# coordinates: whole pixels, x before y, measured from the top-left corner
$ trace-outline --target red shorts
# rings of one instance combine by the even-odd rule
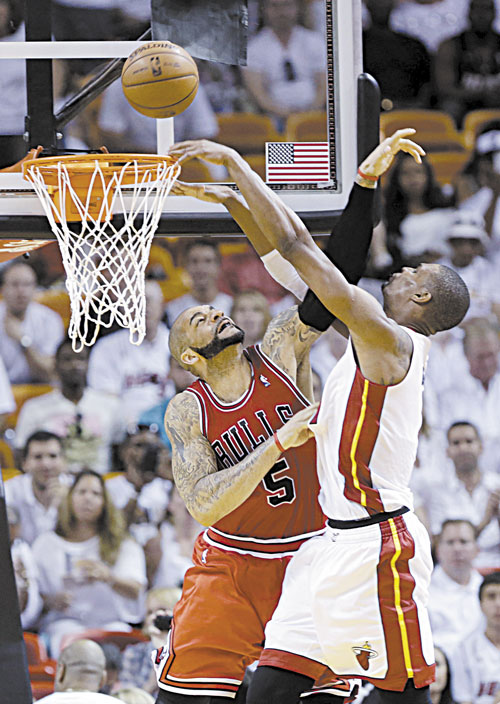
[[[185,575],[182,597],[175,608],[170,638],[166,646],[157,652],[155,661],[159,687],[168,691],[190,695],[235,696],[248,665],[259,659],[264,640],[264,629],[278,602],[285,570],[291,557],[266,559],[221,550],[205,543],[201,534],[196,541],[193,558],[194,565]]]

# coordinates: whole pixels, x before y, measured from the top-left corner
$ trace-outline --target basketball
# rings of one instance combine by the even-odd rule
[[[123,92],[131,106],[141,114],[154,118],[162,118],[173,117],[184,111],[194,100],[198,88],[199,80],[197,67],[191,55],[181,47],[168,41],[153,41],[145,44],[134,51],[127,59],[123,67],[121,76]]]

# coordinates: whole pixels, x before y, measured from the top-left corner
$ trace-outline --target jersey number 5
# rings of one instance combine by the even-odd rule
[[[277,462],[262,480],[266,489],[271,495],[267,497],[267,501],[271,506],[275,507],[283,503],[292,503],[296,497],[295,487],[293,479],[289,476],[279,476],[280,473],[289,469],[289,466],[284,458]]]

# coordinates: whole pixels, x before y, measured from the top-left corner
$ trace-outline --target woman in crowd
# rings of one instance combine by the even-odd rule
[[[449,665],[445,654],[442,649],[436,646],[434,647],[436,668],[435,681],[430,686],[430,693],[432,704],[454,704],[451,693],[451,686]]]
[[[385,193],[384,221],[386,229],[387,248],[392,256],[392,270],[397,272],[402,266],[424,261],[431,262],[441,257],[446,251],[444,235],[454,216],[453,197],[445,195],[436,180],[431,164],[424,158],[420,166],[403,153],[397,157],[389,175]]]
[[[64,634],[80,632],[93,627],[111,630],[130,630],[130,625],[143,620],[143,597],[146,580],[145,560],[142,548],[127,535],[123,517],[110,501],[101,476],[89,469],[77,474],[65,500],[61,502],[56,529],[39,536],[33,546],[40,575],[40,589],[44,598],[45,613],[41,621],[41,632],[49,640],[52,657],[57,657]]]
[[[247,290],[235,295],[233,299],[230,315],[233,320],[245,333],[245,338],[244,342],[245,346],[253,345],[261,341],[268,324],[271,319],[271,315],[268,302],[265,296],[259,290]]]

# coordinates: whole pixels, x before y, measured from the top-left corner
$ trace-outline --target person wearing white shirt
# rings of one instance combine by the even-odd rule
[[[10,547],[18,598],[21,624],[24,631],[35,627],[42,610],[43,604],[38,585],[38,572],[31,548],[25,541],[19,538],[20,530],[20,518],[17,510],[11,506],[7,506],[7,518],[9,527]]]
[[[53,529],[56,523],[58,506],[67,489],[69,479],[66,470],[61,438],[54,434],[46,431],[37,431],[28,437],[23,450],[22,468],[25,473],[10,478],[5,484],[5,496],[7,507],[12,506],[21,518],[20,537],[31,545],[40,533]]]
[[[36,539],[33,548],[40,576],[40,590],[44,598],[46,613],[40,621],[40,632],[49,640],[51,656],[56,658],[65,634],[82,632],[90,628],[129,631],[129,624],[141,621],[144,614],[143,599],[147,579],[143,549],[128,536],[123,518],[113,504],[106,490],[102,476],[88,469],[78,474],[60,506],[55,530],[41,535]]]
[[[428,607],[434,642],[449,654],[461,640],[481,622],[481,613],[478,596],[478,591],[482,578],[479,572],[472,567],[477,551],[474,526],[467,520],[446,520],[437,541],[436,552],[438,563],[435,567],[431,579]]]
[[[15,401],[5,367],[1,357],[0,358],[0,430],[3,430],[6,420],[6,416],[16,409],[16,405]]]
[[[64,334],[64,326],[61,316],[47,307],[33,301],[36,289],[36,276],[32,267],[22,261],[15,261],[3,270],[1,293],[4,299],[0,302],[0,354],[5,365],[10,382],[17,383],[50,382],[52,378],[54,353]]]
[[[54,686],[55,692],[37,701],[46,704],[104,704],[117,701],[114,697],[99,693],[100,688],[106,680],[106,662],[104,653],[98,643],[88,639],[79,639],[68,645],[61,653],[58,659]]]
[[[467,362],[467,369],[457,376],[455,384],[438,392],[438,414],[436,421],[444,433],[453,422],[466,419],[476,426],[482,439],[484,449],[482,461],[483,470],[499,472],[500,428],[498,421],[500,410],[500,369],[499,364],[500,344],[496,324],[488,319],[480,318],[466,324],[463,345],[464,352]]]
[[[479,463],[482,453],[482,444],[477,428],[467,421],[457,421],[448,429],[447,436],[448,443],[447,454],[454,467],[454,473],[446,473],[445,482],[441,473],[428,483],[423,493],[425,497],[424,505],[429,521],[431,532],[435,535],[439,534],[442,524],[449,519],[466,519],[476,527],[479,553],[475,561],[475,566],[485,568],[500,567],[500,531],[499,522],[500,476],[496,473],[482,471]]]
[[[209,305],[218,310],[230,310],[232,306],[232,297],[218,290],[218,279],[220,272],[221,259],[219,250],[216,244],[207,239],[196,239],[188,243],[185,250],[185,267],[191,281],[191,292],[170,301],[165,308],[170,326],[181,313],[188,308],[199,305]]]
[[[485,576],[479,588],[479,601],[486,625],[482,624],[471,634],[460,643],[450,657],[451,687],[453,698],[458,704],[497,704],[500,700],[500,571],[496,571]]]
[[[113,394],[119,398],[121,421],[126,425],[134,423],[143,411],[158,403],[164,396],[168,381],[169,361],[170,355],[168,347],[168,328],[161,321],[163,314],[163,298],[160,286],[156,281],[146,281],[146,337],[140,345],[134,345],[129,340],[129,331],[121,330],[110,334],[97,342],[91,351],[89,363],[88,378],[89,386],[96,390]]]
[[[112,446],[120,441],[123,435],[123,429],[120,423],[119,400],[111,394],[93,389],[87,386],[87,375],[89,359],[89,347],[84,347],[78,354],[73,350],[71,341],[66,337],[60,344],[55,353],[55,371],[61,387],[51,392],[26,401],[21,408],[16,427],[15,444],[17,448],[23,447],[28,436],[36,430],[46,430],[54,433],[63,438],[66,458],[69,470],[75,473],[86,467],[102,473],[111,470],[111,456]]]

